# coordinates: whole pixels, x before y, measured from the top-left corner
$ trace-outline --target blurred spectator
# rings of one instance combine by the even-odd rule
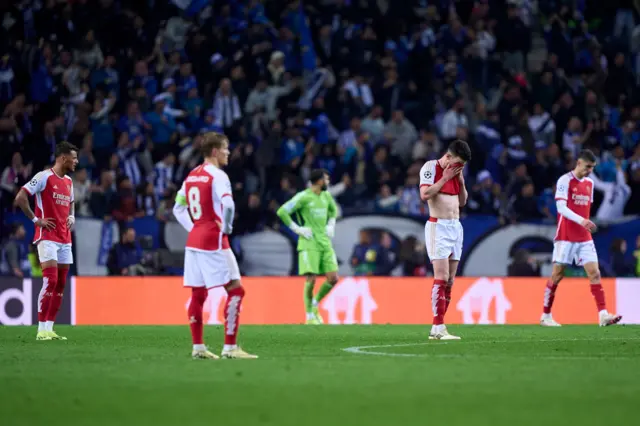
[[[500,195],[501,189],[499,184],[493,182],[491,174],[487,170],[483,170],[478,173],[476,180],[476,184],[470,189],[467,205],[468,212],[490,215],[498,215],[500,211]]]
[[[521,186],[520,193],[514,196],[512,200],[512,219],[518,221],[524,221],[543,217],[538,208],[538,202],[535,195],[535,188],[533,182],[529,180],[527,181]]]
[[[426,269],[425,265],[429,262],[426,262],[427,258],[425,246],[423,242],[412,236],[410,236],[403,241],[400,249],[399,260],[402,265],[404,276],[426,276]]]
[[[610,252],[610,266],[615,277],[633,277],[635,274],[634,264],[626,256],[627,248],[627,244],[625,240],[621,238],[617,238],[611,243]]]
[[[24,165],[22,156],[18,151],[12,155],[11,164],[4,169],[0,177],[0,187],[2,191],[0,198],[5,198],[8,200],[12,200],[15,196],[20,188],[28,181],[32,174],[32,164]]]
[[[350,260],[351,265],[355,276],[371,276],[375,274],[377,252],[372,244],[371,237],[368,231],[362,230],[360,233],[359,243],[354,248]]]
[[[595,174],[591,177],[594,183],[595,189],[603,193],[604,197],[599,207],[595,216],[599,221],[613,221],[623,217],[625,206],[631,195],[631,189],[626,181],[626,175],[621,166],[620,162],[617,162],[617,167],[616,182],[604,182],[598,178]]]
[[[30,268],[27,254],[27,244],[23,241],[26,233],[23,225],[19,223],[12,223],[10,227],[8,238],[1,242],[0,263],[0,274],[7,275],[23,278],[25,274]]]
[[[75,208],[75,215],[79,217],[86,217],[91,216],[90,206],[89,205],[92,185],[88,177],[87,169],[78,167],[72,177],[73,183],[73,193]]]
[[[540,276],[540,265],[531,255],[526,249],[519,249],[514,254],[512,262],[508,267],[507,275],[511,277],[533,277]]]
[[[125,275],[145,275],[146,269],[141,263],[143,259],[142,247],[136,240],[136,234],[134,228],[125,228],[121,235],[120,242],[116,243],[110,250],[107,263],[107,268],[110,276]]]
[[[118,189],[113,198],[110,212],[114,219],[120,222],[131,222],[135,217],[139,217],[144,215],[143,211],[138,208],[136,201],[136,196],[132,182],[126,177],[121,177],[117,185]]]

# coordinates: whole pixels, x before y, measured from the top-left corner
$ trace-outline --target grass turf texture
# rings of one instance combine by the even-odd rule
[[[0,327],[0,423],[7,426],[38,425],[121,425],[181,426],[222,424],[226,426],[415,425],[573,425],[632,424],[637,422],[640,381],[640,327],[566,326],[558,329],[529,326],[450,326],[450,330],[464,337],[462,342],[427,342],[428,326],[243,326],[240,334],[246,350],[259,354],[260,360],[190,360],[189,327],[59,327],[55,330],[71,340],[36,342],[33,327]],[[205,330],[207,342],[219,353],[223,329],[209,325]],[[377,346],[363,350],[397,355],[372,355],[344,352],[345,347]]]

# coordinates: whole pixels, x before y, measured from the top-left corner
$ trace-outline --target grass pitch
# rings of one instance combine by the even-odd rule
[[[558,329],[527,326],[450,326],[450,331],[463,337],[462,342],[427,342],[428,326],[241,326],[242,347],[262,357],[258,360],[191,361],[189,327],[59,327],[55,329],[69,341],[35,342],[35,327],[0,327],[0,423],[4,426],[40,425],[53,426],[151,425],[155,426],[236,425],[318,426],[473,425],[572,425],[637,424],[640,413],[640,327],[566,326]],[[221,327],[208,326],[205,331],[207,343],[219,353],[223,334]]]

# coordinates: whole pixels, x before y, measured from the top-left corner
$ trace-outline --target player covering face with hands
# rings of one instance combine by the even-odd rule
[[[300,192],[278,209],[277,214],[284,224],[299,236],[298,243],[298,259],[299,275],[306,276],[304,292],[304,299],[307,324],[322,324],[323,320],[318,310],[318,305],[323,298],[327,296],[338,281],[338,262],[330,240],[334,237],[337,212],[337,206],[332,196],[327,190],[330,181],[328,171],[321,169],[311,171],[310,178],[310,187],[304,191]],[[317,275],[323,275],[327,278],[316,295],[313,295]]]
[[[560,177],[557,182],[555,198],[558,214],[558,221],[552,258],[553,262],[552,276],[547,283],[544,296],[543,311],[540,322],[544,326],[561,326],[553,318],[551,312],[558,286],[564,275],[565,267],[574,263],[584,268],[590,283],[591,292],[596,304],[600,326],[608,326],[618,323],[623,317],[608,312],[606,308],[604,289],[601,284],[601,277],[596,249],[591,234],[596,231],[596,226],[590,219],[590,211],[593,200],[594,182],[589,176],[592,172],[596,164],[596,157],[591,150],[583,150],[578,157],[575,168],[570,172]]]
[[[188,309],[188,313],[193,344],[192,357],[196,359],[218,359],[217,355],[208,350],[203,341],[203,310],[209,289],[222,286],[228,294],[224,310],[225,322],[225,333],[224,344],[221,356],[225,358],[253,359],[258,357],[242,350],[237,344],[241,307],[246,292],[241,284],[239,268],[235,257],[230,247],[228,237],[231,233],[235,211],[231,185],[227,174],[221,169],[228,164],[229,152],[228,139],[222,134],[211,132],[205,134],[201,147],[204,163],[191,171],[185,180],[176,197],[173,213],[177,220],[189,233],[186,244],[184,270],[184,286],[192,288],[192,294]]]
[[[73,262],[71,229],[75,222],[73,184],[68,174],[74,171],[78,163],[77,148],[68,142],[62,142],[56,146],[54,166],[35,175],[18,193],[14,202],[35,225],[34,239],[42,269],[43,285],[38,297],[38,329],[36,340],[66,340],[66,338],[57,334],[53,329],[57,314],[61,306],[69,268]],[[35,212],[31,211],[28,196],[36,197]]]
[[[451,301],[452,288],[461,256],[463,240],[463,229],[459,220],[461,207],[465,205],[468,197],[462,172],[465,165],[471,158],[471,152],[467,143],[461,140],[456,140],[450,144],[446,153],[439,159],[426,162],[420,172],[420,199],[428,203],[430,217],[425,225],[425,241],[428,255],[433,267],[434,277],[431,298],[431,305],[433,313],[433,323],[430,334],[428,339],[447,340],[459,340],[460,338],[449,333],[444,323],[444,318]]]

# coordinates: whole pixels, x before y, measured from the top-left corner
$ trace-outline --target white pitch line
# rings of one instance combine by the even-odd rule
[[[435,347],[439,345],[448,344],[460,345],[461,344],[469,344],[484,345],[502,343],[524,343],[557,342],[604,341],[613,341],[640,340],[640,337],[596,339],[557,339],[523,340],[487,341],[428,342],[382,345],[358,346],[343,348],[344,352],[361,355],[372,355],[392,357],[419,357],[442,358],[460,358],[479,357],[502,358],[498,355],[478,355],[458,354],[417,354],[371,351],[367,349],[374,349],[393,348],[423,346],[431,345]],[[571,359],[569,360],[582,359],[590,360],[597,359],[602,359],[612,354],[600,354],[600,356],[533,356],[521,357],[505,356],[505,358],[549,359]],[[614,356],[613,359],[640,359],[637,357],[622,357]]]

